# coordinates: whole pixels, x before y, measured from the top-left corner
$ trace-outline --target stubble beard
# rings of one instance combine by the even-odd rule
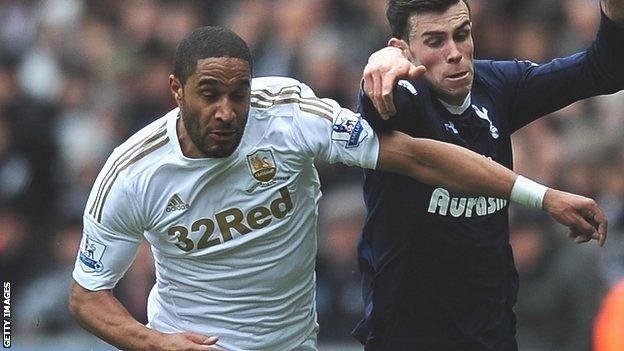
[[[207,158],[225,158],[231,156],[238,147],[242,138],[243,130],[238,129],[237,133],[231,144],[220,144],[214,143],[213,146],[207,144],[206,139],[202,137],[198,121],[200,121],[198,117],[187,113],[186,109],[181,109],[182,121],[189,137],[198,150]]]

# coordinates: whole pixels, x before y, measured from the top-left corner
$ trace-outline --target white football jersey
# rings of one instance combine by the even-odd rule
[[[369,125],[357,114],[342,108],[333,100],[317,98],[309,87],[291,78],[265,77],[252,80],[251,107],[242,141],[236,151],[227,158],[190,159],[182,154],[176,131],[178,109],[173,110],[140,131],[114,150],[100,173],[90,194],[84,216],[84,232],[73,275],[74,279],[87,290],[112,289],[131,264],[144,236],[150,244],[155,262],[157,280],[148,300],[148,327],[164,332],[180,332],[191,331],[220,337],[219,345],[228,350],[314,350],[317,330],[315,303],[315,268],[318,202],[321,195],[319,179],[313,163],[314,158],[374,169],[378,156],[379,142]]]

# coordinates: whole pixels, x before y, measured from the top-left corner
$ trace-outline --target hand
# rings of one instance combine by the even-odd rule
[[[543,207],[556,221],[566,226],[570,229],[570,237],[574,239],[576,243],[584,243],[593,239],[598,241],[599,245],[602,247],[606,241],[608,222],[606,217],[594,200],[554,189],[549,189],[544,196]]]
[[[393,90],[397,82],[400,78],[417,79],[425,73],[426,69],[423,65],[416,66],[403,56],[401,49],[394,47],[385,47],[371,55],[363,73],[364,89],[365,93],[372,101],[375,107],[383,119],[387,120],[391,116],[397,113],[393,101]]]
[[[165,333],[160,333],[158,339],[155,343],[155,349],[159,351],[225,351],[217,346],[218,338],[214,336],[209,337],[204,335],[190,332],[185,332],[183,333],[173,333],[169,334]]]

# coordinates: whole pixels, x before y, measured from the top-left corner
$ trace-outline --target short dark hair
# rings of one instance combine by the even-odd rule
[[[194,30],[181,41],[177,47],[175,55],[175,61],[173,74],[184,84],[188,78],[196,71],[197,65],[197,61],[201,59],[215,57],[226,57],[239,58],[248,62],[251,70],[252,66],[252,60],[250,51],[245,41],[232,31],[223,27],[215,26],[204,26]]]
[[[408,21],[410,16],[414,13],[425,13],[427,12],[442,13],[449,9],[452,6],[462,1],[467,4],[470,13],[470,6],[466,0],[389,0],[386,15],[392,31],[392,36],[401,39],[408,39],[409,31]]]

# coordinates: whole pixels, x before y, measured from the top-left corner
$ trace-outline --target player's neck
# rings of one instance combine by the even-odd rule
[[[177,132],[178,141],[183,155],[189,158],[204,158],[206,157],[197,147],[193,142],[189,135],[181,116],[177,120],[176,126]]]

